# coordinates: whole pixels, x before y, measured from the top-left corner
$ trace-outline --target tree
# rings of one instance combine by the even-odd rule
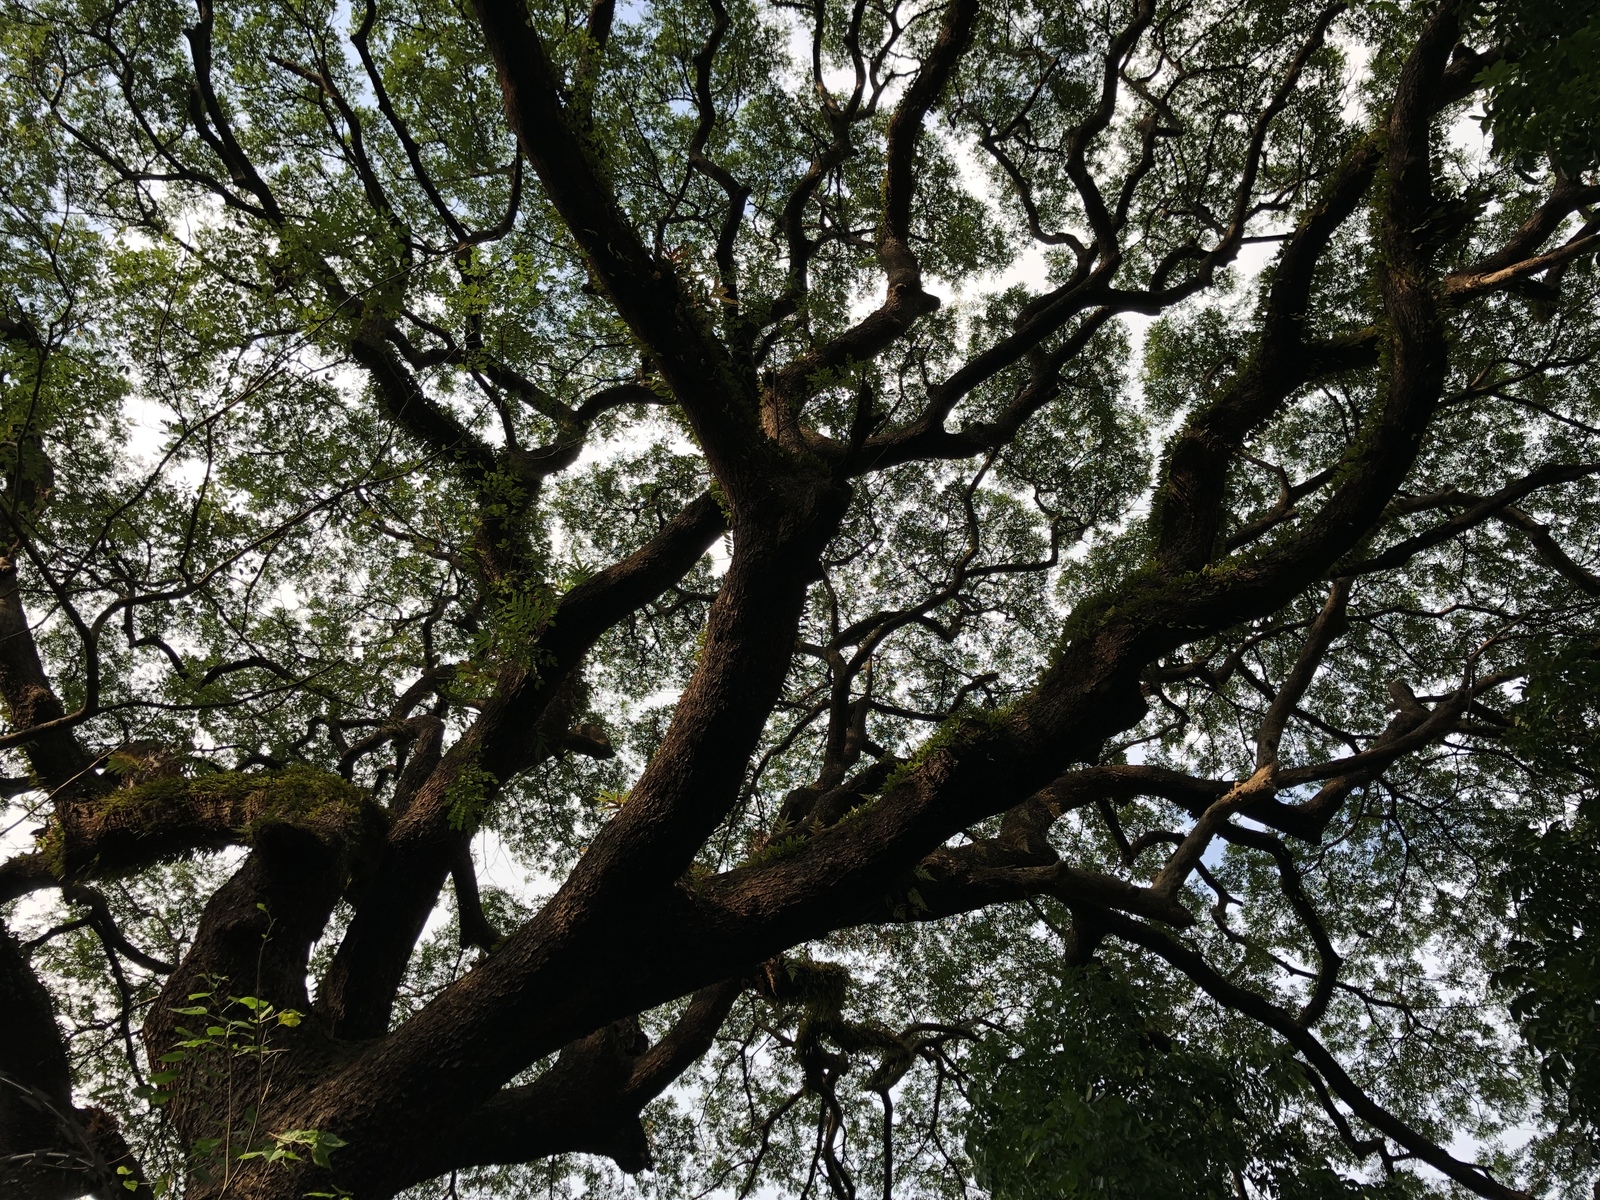
[[[938,1195],[978,1183],[996,1196],[1541,1194],[1585,1191],[1595,1160],[1593,690],[1600,543],[1596,141],[1595,4],[884,0],[524,8],[523,0],[254,3],[7,0],[5,10],[0,641],[9,854],[0,872],[0,1176],[21,1196],[385,1197],[441,1177],[507,1196],[623,1171],[664,1192]]]

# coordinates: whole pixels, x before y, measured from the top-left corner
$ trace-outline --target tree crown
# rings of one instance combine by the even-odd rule
[[[486,1194],[591,1186],[618,1169],[665,1193],[962,1195],[970,1177],[993,1196],[1581,1194],[1593,1172],[1600,1052],[1595,1043],[1594,702],[1600,440],[1595,4],[952,0],[565,6],[508,0],[213,4],[6,2],[1,20],[0,673],[10,853],[0,883],[0,1176],[37,1195],[388,1196],[461,1172]]]

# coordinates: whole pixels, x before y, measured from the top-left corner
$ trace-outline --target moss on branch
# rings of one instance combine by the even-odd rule
[[[230,845],[250,845],[271,829],[289,827],[311,834],[323,841],[347,846],[382,818],[364,791],[335,774],[305,765],[267,772],[224,772],[191,778],[169,777],[122,788],[74,803],[55,816],[41,839],[40,850],[52,872],[60,878],[107,877],[142,868],[152,862]]]

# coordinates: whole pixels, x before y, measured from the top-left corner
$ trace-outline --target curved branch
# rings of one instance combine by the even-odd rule
[[[707,331],[706,322],[680,284],[672,263],[647,251],[597,169],[562,100],[558,79],[521,0],[475,0],[474,8],[500,79],[508,120],[551,201],[582,250],[595,279],[644,346],[690,420],[711,465],[736,509],[759,480],[765,456],[757,454],[759,439],[749,381],[742,381],[725,349]]]
[[[391,1005],[413,947],[474,823],[460,821],[450,784],[464,769],[486,771],[499,781],[509,780],[555,752],[568,725],[564,714],[550,730],[550,711],[564,695],[584,656],[604,633],[684,576],[726,526],[715,497],[706,493],[690,504],[639,550],[567,592],[531,653],[539,671],[510,671],[471,729],[441,761],[435,730],[427,762],[409,763],[396,794],[405,798],[387,837],[380,860],[355,901],[357,911],[318,990],[317,1004],[343,1036],[377,1036],[387,1029]]]
[[[1099,915],[1111,934],[1149,949],[1188,976],[1219,1003],[1252,1018],[1276,1032],[1299,1052],[1358,1117],[1457,1183],[1488,1200],[1532,1200],[1526,1193],[1503,1186],[1481,1167],[1462,1162],[1376,1103],[1353,1081],[1330,1052],[1290,1014],[1257,993],[1230,982],[1210,966],[1199,953],[1159,930],[1109,910]]]
[[[1600,463],[1583,464],[1548,464],[1535,470],[1525,477],[1476,502],[1452,519],[1424,532],[1402,541],[1373,557],[1340,569],[1343,574],[1360,575],[1393,569],[1428,549],[1498,516],[1517,501],[1544,487],[1570,482],[1600,474]]]

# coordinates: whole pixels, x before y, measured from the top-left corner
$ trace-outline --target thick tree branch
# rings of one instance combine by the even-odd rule
[[[438,1151],[416,1165],[413,1183],[467,1167],[529,1162],[563,1153],[581,1152],[608,1156],[629,1174],[644,1170],[653,1162],[648,1139],[639,1119],[640,1111],[706,1052],[744,986],[738,979],[703,988],[691,998],[681,1017],[660,1042],[650,1046],[633,1020],[616,1022],[564,1048],[555,1064],[532,1083],[502,1090],[472,1112]]]
[[[21,743],[39,784],[50,791],[64,789],[86,779],[93,760],[77,740],[65,718],[67,714],[46,676],[22,601],[16,564],[11,558],[0,558],[0,697],[14,733],[40,730]]]
[[[343,1037],[377,1036],[387,1028],[389,1011],[405,965],[446,877],[476,823],[453,819],[452,782],[465,770],[488,771],[496,780],[507,781],[557,750],[569,723],[562,713],[550,729],[549,710],[565,693],[584,656],[604,632],[650,601],[689,571],[726,524],[715,499],[707,494],[691,503],[638,551],[570,590],[562,599],[533,653],[539,671],[510,670],[472,728],[426,776],[407,770],[405,809],[397,814],[376,869],[356,900],[357,912],[318,991],[318,1005]]]
[[[1571,558],[1550,534],[1548,526],[1540,523],[1515,504],[1508,504],[1496,515],[1501,522],[1523,534],[1530,542],[1541,559],[1557,573],[1590,597],[1600,597],[1600,577]]]
[[[153,1194],[112,1117],[99,1108],[78,1109],[72,1103],[70,1067],[64,1041],[54,1019],[50,997],[33,972],[11,934],[0,927],[0,1188],[29,1200],[71,1200],[89,1191],[99,1200],[121,1197],[148,1200]],[[131,1189],[121,1186],[125,1179],[135,1186]]]
[[[920,863],[915,872],[885,897],[865,906],[855,919],[846,918],[845,924],[875,924],[904,920],[938,920],[997,904],[1012,903],[1035,897],[1051,897],[1069,905],[1094,904],[1144,916],[1183,929],[1194,924],[1194,916],[1171,894],[1130,884],[1113,876],[1060,863],[1045,865],[997,865],[989,861],[993,853],[968,853],[973,847],[938,850]]]
[[[371,839],[382,819],[370,801],[343,779],[311,770],[292,770],[284,772],[228,773],[191,779],[169,778],[58,804],[40,853],[56,878],[68,881],[115,877],[188,852],[250,843],[274,825],[296,826],[323,838],[354,846]]]

